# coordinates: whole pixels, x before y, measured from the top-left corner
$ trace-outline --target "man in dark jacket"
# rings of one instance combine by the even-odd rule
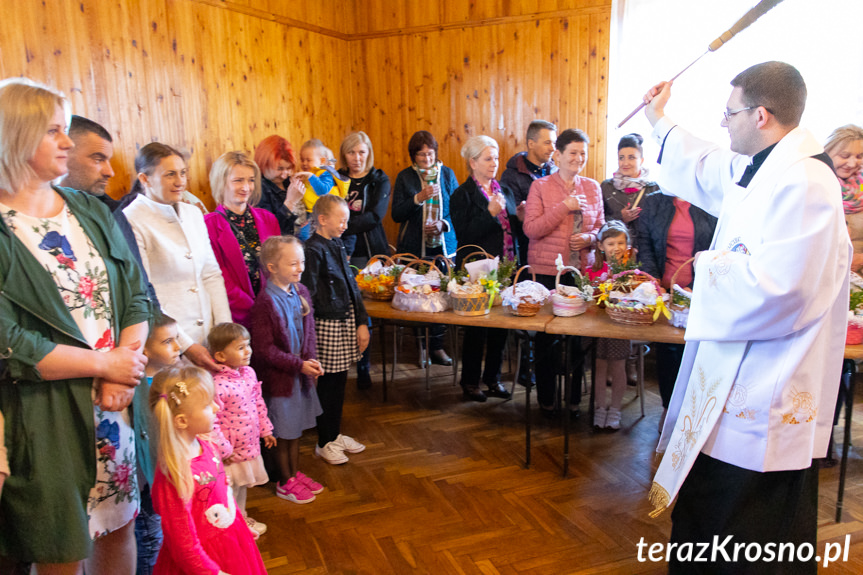
[[[515,199],[519,224],[512,227],[512,231],[517,240],[518,249],[517,256],[519,267],[528,264],[528,250],[529,240],[524,233],[521,224],[524,218],[525,205],[533,180],[553,174],[557,169],[552,159],[554,153],[557,136],[557,127],[553,123],[543,120],[534,120],[529,124],[526,135],[527,151],[517,153],[508,160],[500,179],[501,185],[511,190]],[[533,380],[533,376],[525,369],[519,375],[519,384],[526,385]],[[526,352],[522,359],[521,365],[532,365]],[[526,351],[528,346],[523,346]]]
[[[502,185],[510,189],[513,193],[518,210],[519,220],[523,222],[524,214],[524,207],[530,187],[534,180],[553,174],[557,169],[552,159],[557,137],[557,128],[553,123],[542,120],[534,120],[529,124],[526,135],[527,151],[519,152],[508,160],[500,181]],[[518,236],[519,249],[518,254],[518,266],[527,265],[528,239],[524,234],[520,226],[512,232]]]

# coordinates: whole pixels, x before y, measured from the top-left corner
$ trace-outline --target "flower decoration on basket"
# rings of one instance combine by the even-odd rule
[[[670,322],[673,326],[686,329],[689,311],[691,304],[692,292],[675,284],[672,287],[671,301],[669,308],[671,315]]]
[[[856,345],[863,344],[863,278],[856,273],[851,272],[851,290],[849,304],[849,311],[846,341],[846,345]]]
[[[535,281],[535,273],[531,270],[533,279],[519,282],[519,277],[522,271],[529,268],[531,266],[524,266],[517,271],[513,285],[505,288],[502,292],[503,305],[516,316],[535,316],[549,298],[550,294],[549,290],[541,284]]]
[[[405,267],[395,263],[392,258],[384,255],[376,255],[370,259],[366,267],[359,271],[355,279],[364,297],[380,301],[392,301],[401,273]]]
[[[694,262],[696,258],[692,257],[682,263],[672,276],[670,282],[672,286],[671,301],[669,307],[671,315],[670,322],[672,326],[685,329],[687,325],[689,310],[691,306],[692,293],[689,289],[682,287],[676,283],[677,278],[681,271],[687,266]]]
[[[488,314],[501,287],[498,277],[500,257],[487,258],[466,263],[468,256],[462,264],[462,269],[454,272],[450,280],[447,284],[447,291],[451,300],[454,313],[467,316]]]
[[[417,260],[407,265],[401,275],[392,303],[393,307],[404,311],[425,312],[433,313],[445,311],[449,306],[449,301],[441,287],[448,279],[451,269],[449,261],[444,256],[437,256],[434,261]],[[435,263],[439,258],[447,270],[447,275],[443,274]]]
[[[599,293],[597,304],[605,307],[610,318],[619,323],[634,325],[648,325],[654,323],[661,313],[669,319],[671,315],[665,304],[665,298],[656,279],[640,270],[628,270],[611,276],[608,280],[599,284],[598,289]]]
[[[552,302],[552,310],[554,315],[562,317],[572,317],[584,313],[587,307],[587,303],[593,300],[594,289],[589,280],[581,274],[577,268],[564,265],[562,255],[558,254],[555,263],[558,271],[555,282],[555,289],[550,292],[550,298]],[[574,286],[561,285],[560,278],[563,272],[572,272],[574,279]]]

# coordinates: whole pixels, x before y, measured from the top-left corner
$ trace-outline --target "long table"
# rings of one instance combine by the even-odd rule
[[[395,309],[387,302],[365,300],[366,310],[371,317],[383,320],[497,328],[542,332],[555,335],[597,337],[669,343],[685,344],[685,331],[670,325],[664,317],[660,317],[654,324],[645,326],[624,325],[612,321],[605,312],[590,304],[585,313],[574,317],[558,317],[553,315],[549,302],[533,317],[517,317],[501,306],[494,306],[489,314],[480,316],[460,316],[451,311],[435,313],[407,312]],[[842,381],[846,394],[845,429],[842,452],[836,522],[840,521],[841,517],[853,408],[855,362],[863,360],[863,345],[845,345]],[[569,457],[569,409],[564,416],[564,451],[563,474],[567,474]],[[530,461],[530,387],[528,387],[526,401],[526,467]],[[565,387],[566,399],[564,405],[568,405],[570,385],[571,370],[567,370]],[[381,333],[384,364],[386,365],[384,329]],[[386,402],[386,369],[384,368],[383,382],[384,398]]]

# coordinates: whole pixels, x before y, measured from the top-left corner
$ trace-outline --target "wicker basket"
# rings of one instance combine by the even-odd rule
[[[487,292],[483,292],[478,294],[450,294],[449,293],[454,313],[463,316],[479,316],[489,314],[489,296]]]
[[[464,270],[465,263],[469,262],[471,257],[478,256],[483,256],[483,259],[493,259],[497,256],[493,256],[486,251],[480,246],[473,244],[466,244],[457,248],[457,252],[465,248],[476,248],[477,251],[469,253],[462,261],[461,269]],[[502,305],[502,299],[499,292],[492,303],[493,306],[498,306]]]
[[[445,311],[451,305],[445,291],[439,291],[426,294],[415,292],[406,293],[397,289],[391,305],[397,310],[433,313]],[[447,273],[442,275],[441,283],[445,284],[447,279],[451,274],[451,265],[448,259],[438,254],[433,260],[425,260],[415,259],[404,268],[418,268],[423,265],[428,265],[430,269],[436,267],[435,262],[440,258],[443,262]]]
[[[395,292],[395,288],[399,281],[399,277],[395,277],[391,286],[384,286],[384,291],[373,291],[361,288],[359,288],[364,298],[377,301],[392,301]],[[384,266],[390,266],[395,265],[393,259],[385,255],[376,255],[368,260],[367,267],[376,261],[380,260]]]
[[[514,308],[510,305],[506,306],[507,310],[514,316],[528,317],[535,316],[539,311],[543,307],[544,303],[540,303],[520,302],[516,308]],[[513,297],[515,294],[515,287],[517,283],[521,272],[525,269],[530,268],[528,264],[518,269],[513,280]],[[535,274],[531,268],[531,270],[532,281],[535,281]]]
[[[669,321],[672,326],[685,329],[688,321],[689,307],[676,304],[670,304],[668,307],[672,315],[671,319]],[[682,264],[674,273],[670,281],[673,299],[675,282],[680,271],[686,266],[695,260],[695,258],[691,257]]]
[[[553,315],[561,317],[573,317],[584,313],[587,308],[587,303],[582,297],[569,297],[561,295],[556,292],[551,295]],[[555,290],[560,284],[560,279],[561,273],[565,270],[570,270],[581,276],[580,272],[577,268],[570,266],[566,266],[558,270],[555,281]]]
[[[608,317],[617,323],[628,325],[652,325],[654,321],[653,317],[654,313],[654,309],[650,308],[635,310],[610,303],[606,303],[606,310]]]
[[[634,309],[611,302],[604,302],[605,308],[609,317],[615,322],[627,325],[650,325],[655,322],[654,318],[655,306],[650,306],[640,309]],[[631,270],[624,274],[632,276],[631,282],[629,286],[630,291],[639,285],[646,282],[651,282],[659,289],[657,280],[648,274],[635,270]]]

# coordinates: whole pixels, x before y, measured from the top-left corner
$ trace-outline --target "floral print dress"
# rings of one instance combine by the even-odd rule
[[[71,211],[65,206],[58,215],[46,218],[31,217],[0,204],[0,214],[9,228],[51,276],[68,310],[86,341],[95,350],[105,352],[114,349],[113,327],[114,319],[111,304],[107,272],[101,257]],[[88,507],[90,536],[94,539],[125,525],[137,515],[139,502],[136,475],[134,437],[127,408],[120,412],[107,412],[94,405],[97,464],[96,483],[89,494]]]

